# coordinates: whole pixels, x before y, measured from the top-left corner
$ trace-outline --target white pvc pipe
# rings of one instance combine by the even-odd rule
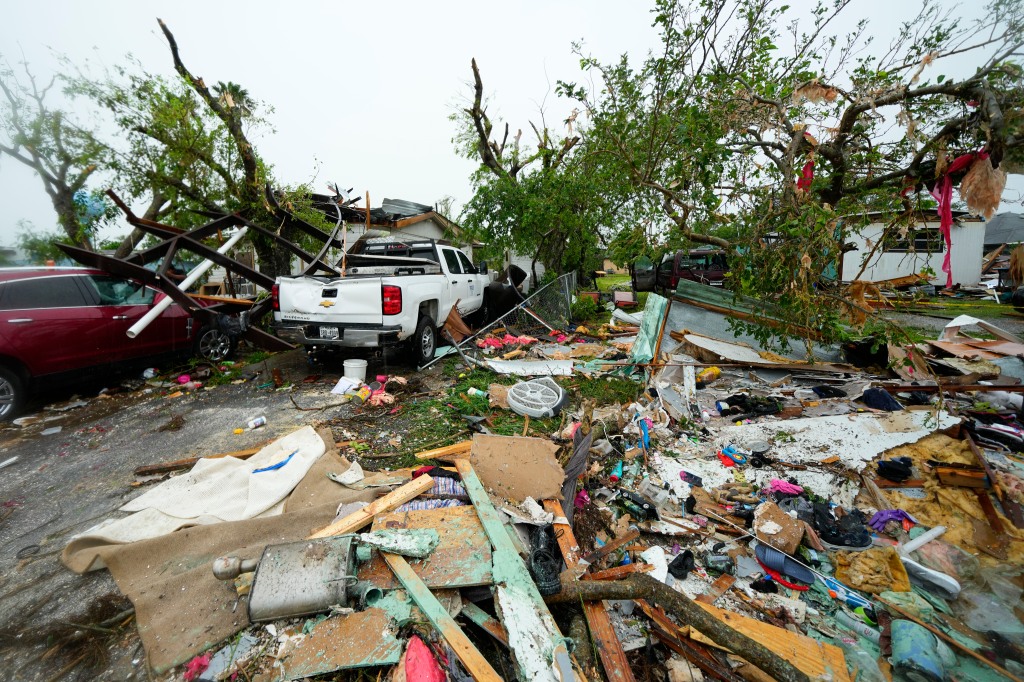
[[[925,544],[945,533],[947,527],[939,525],[934,527],[915,538],[903,544],[896,547],[897,551],[901,557],[905,557]]]
[[[169,296],[163,299],[138,321],[127,330],[127,336],[133,339],[174,302]],[[180,290],[185,291],[198,280],[210,269],[214,266],[214,262],[210,260],[204,260],[201,264],[194,268],[178,286]],[[225,254],[236,245],[238,241],[244,237],[247,232],[248,228],[243,226],[226,242],[216,251],[220,254]]]

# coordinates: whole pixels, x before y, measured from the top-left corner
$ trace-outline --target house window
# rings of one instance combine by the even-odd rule
[[[901,238],[898,233],[893,233],[885,237],[883,242],[886,252],[905,253],[911,252],[924,253],[943,253],[945,247],[942,235],[938,228],[919,228],[910,230],[909,229],[905,238]]]

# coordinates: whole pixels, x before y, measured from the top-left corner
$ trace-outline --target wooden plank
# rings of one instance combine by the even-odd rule
[[[632,563],[630,564],[617,566],[607,569],[584,574],[580,579],[587,580],[615,580],[622,579],[633,573],[645,573],[653,570],[654,566],[650,564],[638,563]]]
[[[986,488],[990,485],[984,469],[980,467],[967,469],[944,466],[934,466],[934,472],[942,485],[949,486],[975,488]]]
[[[696,597],[696,601],[708,604],[712,604],[720,597],[732,587],[736,580],[732,575],[726,573],[722,575],[711,584],[709,592]]]
[[[873,482],[878,488],[883,489],[919,488],[923,488],[926,482],[922,479],[909,479],[899,482],[877,477]]]
[[[451,445],[420,452],[415,455],[416,458],[421,460],[430,459],[450,459],[456,456],[468,456],[472,446],[472,440],[467,440]]]
[[[661,609],[653,607],[644,600],[634,600],[640,609],[654,624],[652,631],[658,639],[670,649],[682,656],[695,665],[710,679],[723,680],[730,682],[742,682],[743,678],[735,674],[716,659],[706,647],[685,637],[683,631],[675,625]]]
[[[584,614],[597,647],[607,679],[611,682],[629,682],[635,679],[620,641],[614,631],[609,614],[603,603],[583,602]],[[553,527],[566,564],[571,568],[579,564],[579,547],[570,525],[556,522]],[[556,518],[565,518],[564,510],[557,500],[545,500],[543,504],[546,511],[551,512]]]
[[[430,489],[435,481],[428,475],[423,475],[398,488],[368,505],[329,525],[309,536],[312,539],[352,533],[369,524],[377,514],[390,511]]]
[[[552,681],[578,676],[562,636],[525,565],[516,550],[501,518],[492,504],[484,486],[467,458],[458,458],[455,464],[494,549],[495,598],[498,611],[508,632],[509,645],[520,671],[521,676],[534,682]]]
[[[595,563],[617,549],[638,538],[639,534],[639,530],[633,530],[595,550],[586,556],[580,559],[580,563],[590,565]]]
[[[459,626],[416,574],[405,559],[398,555],[382,552],[386,561],[412,598],[455,653],[461,663],[475,680],[485,682],[503,682],[501,677],[473,645]]]
[[[475,624],[479,626],[498,641],[506,646],[508,645],[508,636],[506,630],[497,619],[484,611],[474,603],[464,598],[463,599],[462,614]]]
[[[424,583],[432,589],[459,588],[493,584],[491,545],[473,507],[460,506],[439,509],[381,513],[374,518],[371,530],[433,528],[438,532],[439,543],[428,558],[409,560],[410,565]],[[383,590],[395,589],[401,586],[378,552],[374,553],[369,561],[359,566],[358,577]]]
[[[809,637],[795,633],[776,626],[704,603],[697,602],[699,606],[730,627],[767,647],[813,679],[830,679],[834,682],[850,682],[844,654],[841,649],[835,646],[819,642]]]
[[[228,457],[233,457],[244,460],[258,453],[266,443],[257,447],[241,450],[210,455],[202,457],[192,457],[159,464],[145,465],[139,467],[134,470],[135,476],[142,476],[157,475],[191,468],[202,459],[212,459]]]

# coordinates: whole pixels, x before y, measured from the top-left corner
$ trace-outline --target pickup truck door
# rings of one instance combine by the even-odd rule
[[[474,310],[473,306],[470,300],[470,285],[474,275],[463,272],[463,268],[458,256],[460,252],[448,247],[440,247],[445,269],[448,271],[448,279],[450,286],[450,302],[454,303],[457,299],[459,312]]]
[[[459,251],[458,256],[469,284],[469,293],[468,297],[464,302],[465,305],[461,307],[470,311],[475,311],[482,306],[485,286],[483,279],[479,274],[477,269],[463,252]]]

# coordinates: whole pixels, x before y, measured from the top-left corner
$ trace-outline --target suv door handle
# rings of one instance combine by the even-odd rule
[[[458,284],[458,281],[456,280],[454,280],[450,283],[454,284]]]
[[[8,323],[15,324],[20,324],[29,323],[35,321],[31,318],[16,318],[7,320]]]
[[[128,319],[128,315],[116,315],[111,318],[114,320],[124,320]]]

